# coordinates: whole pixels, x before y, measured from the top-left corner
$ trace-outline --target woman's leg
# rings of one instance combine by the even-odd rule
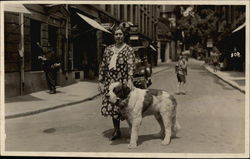
[[[121,138],[120,125],[120,120],[118,119],[112,118],[114,129],[113,133],[110,139],[111,140],[115,140],[119,138]]]

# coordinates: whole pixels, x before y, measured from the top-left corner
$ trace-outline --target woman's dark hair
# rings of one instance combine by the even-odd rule
[[[114,36],[115,32],[115,31],[120,30],[123,32],[124,36],[124,42],[127,43],[129,38],[129,34],[124,27],[123,27],[119,25],[115,26],[112,30],[112,33]]]
[[[112,31],[113,36],[117,30],[121,30],[123,33],[124,35],[125,33],[125,29],[124,28],[119,26],[115,26]]]

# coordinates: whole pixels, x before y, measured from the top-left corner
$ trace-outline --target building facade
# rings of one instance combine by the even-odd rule
[[[158,20],[159,10],[159,6],[153,5],[142,5],[108,4],[82,5],[75,5],[71,4],[73,5],[69,5],[69,10],[71,14],[72,37],[73,49],[73,70],[77,73],[83,74],[83,79],[95,79],[98,75],[98,69],[101,62],[103,53],[106,46],[114,43],[113,35],[99,30],[95,29],[87,23],[81,20],[76,13],[80,13],[87,17],[92,19],[96,21],[103,26],[103,27],[111,32],[113,27],[122,23],[125,22],[126,27],[132,28],[136,26],[137,29],[133,31],[132,30],[128,31],[129,36],[126,42],[133,46],[133,40],[129,39],[132,35],[136,35],[141,43],[137,45],[149,44],[153,44],[156,40],[156,33]],[[153,65],[157,65],[157,52],[155,51],[148,45],[144,51],[145,54],[147,54],[149,63]]]
[[[163,62],[165,62],[173,60],[173,61],[177,60],[178,55],[177,54],[177,46],[178,42],[176,39],[175,41],[173,36],[174,36],[172,31],[176,28],[176,22],[175,5],[162,5],[160,9],[160,16],[158,26],[157,41],[158,41],[159,55],[158,61]]]
[[[41,62],[37,59],[39,55],[36,43],[39,42],[45,49],[49,43],[54,47],[56,54],[60,57],[62,65],[58,75],[57,85],[62,86],[74,83],[77,80],[90,80],[98,78],[99,65],[102,59],[103,52],[106,46],[114,42],[112,33],[103,31],[103,30],[108,29],[114,25],[118,25],[122,22],[126,22],[130,26],[136,26],[137,29],[129,32],[139,37],[140,45],[146,46],[144,52],[147,56],[150,64],[157,65],[157,52],[156,48],[158,19],[160,12],[160,7],[156,5],[127,5],[121,4],[107,5],[103,4],[99,5],[83,4],[61,4],[57,5],[33,4],[24,4],[25,8],[29,10],[32,14],[23,14],[24,20],[22,23],[20,19],[21,14],[13,12],[4,11],[5,51],[5,97],[11,97],[26,94],[33,92],[47,89],[45,76],[41,66]],[[20,40],[24,41],[23,47],[24,53],[23,59],[20,55]],[[23,24],[24,36],[20,36],[21,27]],[[132,44],[132,39],[128,39],[127,43]],[[24,67],[21,66],[24,62]],[[94,26],[92,22],[96,23]]]
[[[246,52],[245,48],[246,42],[245,44],[246,33],[245,35],[246,10],[246,6],[242,5],[228,5],[224,6],[215,6],[215,11],[220,15],[220,19],[218,25],[218,32],[219,34],[216,43],[222,54],[223,69],[227,70],[231,70],[234,69],[240,71],[245,71],[245,52]],[[236,61],[232,55],[234,49],[236,49],[240,54],[240,56]]]
[[[245,24],[246,18],[245,14],[246,12],[246,6],[244,5],[211,5],[207,6],[195,6],[196,10],[199,11],[209,8],[210,9],[215,13],[214,15],[217,19],[216,29],[216,33],[213,39],[209,39],[211,41],[206,45],[210,45],[209,51],[214,45],[218,48],[222,55],[220,59],[221,65],[222,63],[221,68],[224,70],[233,70],[244,71],[245,69]],[[234,51],[235,48],[240,54],[240,57],[237,57],[231,56]]]
[[[4,17],[4,40],[5,48],[4,52],[5,62],[5,96],[8,97],[16,96],[42,90],[47,88],[45,76],[42,70],[41,63],[38,59],[39,53],[36,43],[39,42],[42,47],[46,48],[49,42],[54,49],[56,54],[61,58],[62,68],[58,74],[58,79],[57,84],[62,86],[73,83],[73,81],[70,70],[68,66],[69,61],[68,56],[70,48],[67,37],[70,33],[69,29],[70,25],[69,20],[69,14],[65,5],[48,5],[30,4],[24,6],[33,14],[21,14],[13,12],[5,12]],[[20,41],[24,41],[23,46],[23,57],[20,53]],[[24,36],[19,35],[22,27]],[[23,16],[23,20],[20,21],[21,16]]]

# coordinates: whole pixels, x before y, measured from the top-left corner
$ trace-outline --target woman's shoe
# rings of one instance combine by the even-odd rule
[[[113,133],[111,138],[109,139],[111,140],[115,140],[119,138],[121,138],[121,133],[119,129],[115,129]]]

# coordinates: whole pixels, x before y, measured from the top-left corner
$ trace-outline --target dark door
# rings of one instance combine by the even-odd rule
[[[33,71],[37,71],[41,70],[42,66],[41,68],[41,62],[38,58],[39,55],[40,57],[42,53],[39,49],[36,43],[38,42],[41,43],[41,22],[35,20],[31,20],[30,22],[30,26],[31,42],[31,70]]]
[[[56,27],[49,25],[48,30],[48,41],[53,48],[55,52],[56,54],[57,52],[57,31],[58,31],[57,27]]]

